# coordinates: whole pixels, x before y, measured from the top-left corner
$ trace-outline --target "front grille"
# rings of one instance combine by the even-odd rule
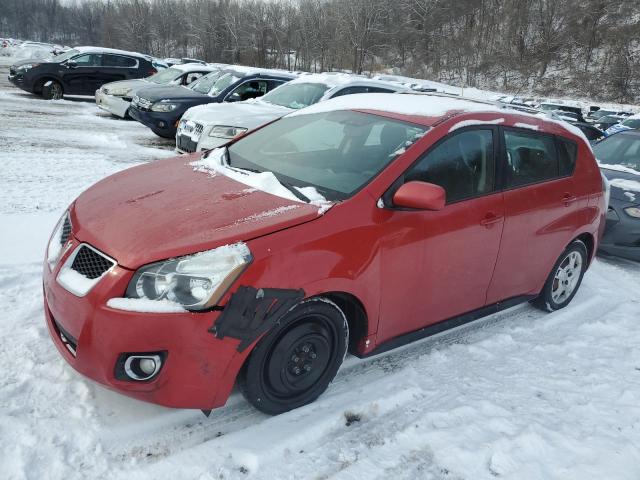
[[[115,263],[94,250],[85,245],[81,246],[76,255],[70,268],[81,274],[87,278],[93,280],[98,278],[115,265]]]
[[[132,105],[142,110],[150,110],[151,106],[154,103],[144,98],[140,98],[138,95],[134,96],[132,101]]]
[[[182,151],[191,153],[196,151],[197,147],[197,143],[193,141],[190,137],[183,135],[177,135],[177,145],[178,149],[182,150]]]

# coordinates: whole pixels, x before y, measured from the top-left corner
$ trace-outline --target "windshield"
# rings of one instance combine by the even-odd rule
[[[328,89],[327,85],[319,83],[297,83],[295,84],[286,84],[277,88],[263,97],[262,101],[292,109],[299,109],[317,103]]]
[[[168,68],[157,73],[146,79],[157,84],[165,85],[178,78],[184,73],[180,70],[175,68]]]
[[[632,129],[636,129],[640,128],[640,118],[636,119],[628,119],[622,122],[621,125],[628,127]]]
[[[593,147],[596,158],[606,169],[606,164],[613,165],[620,165],[640,172],[640,136],[631,132],[621,132],[606,138]]]
[[[225,73],[217,79],[217,81],[211,86],[209,92],[204,92],[214,97],[218,95],[227,88],[231,85],[237,82],[242,77],[238,77],[230,73]]]
[[[187,87],[199,93],[207,94],[211,88],[216,82],[220,76],[221,72],[217,71],[208,74],[193,82]]]
[[[407,148],[425,134],[427,128],[377,115],[351,111],[328,112],[283,118],[241,139],[230,146],[228,152],[229,165],[255,171],[272,171],[279,180],[301,187],[314,186],[327,200],[340,200],[349,197],[372,179]]]
[[[52,63],[59,63],[67,60],[79,54],[81,52],[77,51],[79,50],[71,49],[60,55],[51,58]]]

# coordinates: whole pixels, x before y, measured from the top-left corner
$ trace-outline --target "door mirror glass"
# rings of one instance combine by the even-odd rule
[[[404,184],[397,190],[393,196],[393,205],[397,207],[424,210],[442,210],[445,205],[446,196],[445,191],[441,186],[430,183],[418,181],[411,181]]]

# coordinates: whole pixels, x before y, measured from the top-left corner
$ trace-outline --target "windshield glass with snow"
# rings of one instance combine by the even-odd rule
[[[165,85],[178,78],[184,73],[180,70],[175,68],[168,68],[157,73],[146,79],[157,84]]]
[[[220,77],[220,72],[216,71],[208,74],[193,82],[187,87],[199,93],[206,94],[209,92],[212,87]]]
[[[596,159],[605,169],[609,165],[617,165],[629,168],[634,170],[640,173],[640,135],[629,132],[621,132],[606,138],[593,147]]]
[[[339,200],[348,198],[370,181],[395,158],[402,153],[426,132],[426,127],[372,114],[349,111],[335,111],[292,117],[286,117],[255,132],[231,145],[228,150],[229,166],[260,172],[272,171],[280,181],[299,187],[313,186],[328,200]]]
[[[640,118],[638,119],[629,119],[622,122],[621,125],[632,129],[636,129],[640,128]]]
[[[327,85],[319,83],[298,83],[294,84],[286,84],[277,88],[263,97],[262,101],[292,109],[300,109],[311,105],[317,103],[328,89]]]
[[[59,63],[67,60],[71,58],[72,58],[80,53],[78,50],[71,49],[64,53],[60,55],[52,57],[51,61],[54,63]]]
[[[207,93],[211,96],[216,96],[231,85],[237,82],[241,77],[236,76],[230,73],[226,73],[218,78],[211,86]]]

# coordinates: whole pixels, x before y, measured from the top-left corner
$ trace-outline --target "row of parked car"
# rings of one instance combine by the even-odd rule
[[[24,88],[50,90],[55,81],[63,92],[86,81],[95,91],[97,104],[120,117],[133,117],[164,137],[175,137],[179,151],[209,150],[202,154],[153,162],[119,172],[84,191],[62,216],[47,247],[43,283],[46,321],[55,346],[74,368],[96,381],[132,397],[172,407],[210,409],[224,405],[235,383],[254,407],[272,415],[311,403],[330,385],[347,353],[367,357],[524,302],[550,312],[570,304],[598,248],[632,257],[640,252],[640,203],[632,193],[640,174],[640,133],[621,131],[597,143],[594,152],[581,130],[555,113],[523,106],[469,100],[448,95],[411,91],[404,83],[343,74],[309,74],[223,65],[182,64],[140,79],[153,60],[119,51],[83,48],[63,55],[64,60],[42,67],[49,77],[35,76],[40,66],[12,68],[11,80]],[[97,88],[97,78],[118,68],[138,73]],[[66,74],[78,71],[88,55],[97,65],[68,79]],[[111,56],[124,58],[129,64],[113,68]]]

